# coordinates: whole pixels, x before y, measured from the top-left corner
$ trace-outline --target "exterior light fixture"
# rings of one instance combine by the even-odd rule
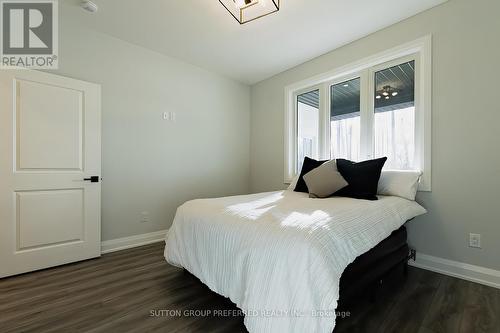
[[[280,7],[280,0],[218,0],[224,7],[240,24],[244,24],[278,11]]]
[[[397,96],[400,90],[390,86],[391,85],[386,85],[380,90],[376,91],[376,95],[375,97],[376,99],[380,99],[383,97],[387,100],[393,97]]]

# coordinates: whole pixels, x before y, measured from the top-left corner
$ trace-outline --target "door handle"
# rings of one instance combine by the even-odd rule
[[[89,181],[93,183],[99,182],[99,176],[92,176],[88,178],[87,178],[82,179],[85,181]]]

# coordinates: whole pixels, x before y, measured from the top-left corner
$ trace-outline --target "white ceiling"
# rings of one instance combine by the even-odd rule
[[[253,84],[383,28],[444,2],[448,0],[281,0],[281,7],[279,12],[241,26],[233,18],[220,4],[218,0],[93,0],[99,7],[98,13],[90,14],[77,7],[80,0],[64,1],[62,14],[69,13],[79,16],[81,22],[101,32],[227,76],[248,84]]]

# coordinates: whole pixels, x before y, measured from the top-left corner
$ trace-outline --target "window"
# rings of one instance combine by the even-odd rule
[[[330,111],[330,158],[343,158],[351,160],[360,160],[360,140],[361,136],[360,129],[360,78],[356,78],[351,80],[339,83],[331,86],[330,91],[331,104]]]
[[[374,128],[374,153],[375,157],[387,156],[388,159],[384,167],[388,169],[399,170],[411,170],[419,168],[415,164],[415,100],[414,95],[415,85],[415,62],[413,60],[375,72],[374,80],[375,86],[374,99],[375,111]]]
[[[419,170],[423,172],[420,190],[430,190],[430,102],[431,80],[430,37],[425,37],[416,41],[361,61],[318,77],[285,88],[287,104],[286,108],[285,155],[285,181],[289,181],[301,169],[304,156],[322,159],[342,158],[357,161],[386,156],[388,160],[383,168],[394,170]]]
[[[305,156],[317,159],[319,155],[319,90],[314,90],[309,92],[298,95],[297,100],[297,139],[298,137],[297,145],[298,149],[297,166],[297,170],[301,170],[303,161]]]

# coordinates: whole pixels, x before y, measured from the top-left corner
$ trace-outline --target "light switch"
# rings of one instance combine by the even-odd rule
[[[175,122],[176,120],[176,113],[171,111],[167,112],[163,112],[162,116],[164,120],[171,121],[171,122]]]

